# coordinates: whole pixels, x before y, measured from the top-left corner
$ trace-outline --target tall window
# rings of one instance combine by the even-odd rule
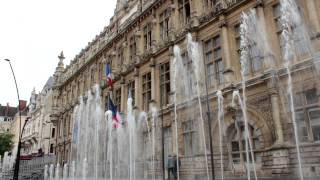
[[[205,55],[206,63],[207,81],[208,87],[212,87],[214,86],[214,82],[216,79],[217,84],[221,84],[225,81],[224,80],[223,74],[224,68],[222,60],[222,52],[221,45],[220,36],[217,36],[213,38],[206,41],[205,42]]]
[[[168,39],[169,31],[169,22],[170,14],[168,9],[164,10],[160,15],[160,35],[162,40],[166,40]]]
[[[151,101],[151,73],[148,73],[142,76],[142,89],[143,105],[143,110],[148,111],[149,109],[149,104]]]
[[[208,9],[212,9],[215,5],[216,0],[204,0],[204,3],[205,7],[204,5],[205,10]]]
[[[172,149],[172,136],[171,129],[170,127],[166,127],[163,129],[164,137],[164,159],[166,164],[168,161],[168,156],[173,152]]]
[[[123,48],[120,48],[118,51],[118,68],[122,69],[121,68],[122,64],[123,66],[124,60],[124,52]]]
[[[189,119],[189,120],[185,122],[182,124],[183,132],[184,150],[185,156],[191,156],[195,154],[198,147],[197,146],[197,141],[198,141],[196,132],[195,128],[196,129],[195,125],[194,120]]]
[[[132,36],[129,41],[130,46],[129,44],[130,50],[130,61],[132,62],[133,61],[135,56],[136,56],[136,43],[135,38],[136,37]]]
[[[51,138],[54,138],[55,136],[55,128],[52,128],[51,134]]]
[[[115,90],[115,97],[114,102],[116,107],[119,112],[121,111],[121,88],[119,88]]]
[[[253,73],[257,72],[261,70],[263,66],[263,63],[261,54],[262,54],[259,50],[256,43],[254,42],[249,42],[249,48],[248,46],[249,52],[248,62],[245,73],[246,75],[250,73],[250,72]],[[240,57],[241,47],[240,40],[241,42],[240,31],[240,26],[239,24],[234,27],[235,33],[236,49],[238,54],[239,60],[240,63]]]
[[[308,48],[305,41],[304,36],[302,32],[301,27],[299,24],[297,27],[291,27],[291,31],[294,33],[292,35],[294,39],[294,43],[295,49],[298,55],[300,55],[304,54],[308,52]],[[284,48],[285,42],[282,36],[282,31],[283,33],[284,27],[282,26],[281,17],[281,6],[282,5],[278,4],[273,7],[273,13],[274,19],[276,26],[276,31],[279,41],[280,49],[283,57],[284,53]]]
[[[319,96],[316,89],[314,88],[313,88],[300,93],[297,93],[295,97],[296,111],[296,116],[298,125],[300,141],[304,141],[308,140],[313,141],[320,141],[320,113],[319,100]]]
[[[152,27],[150,22],[149,24],[147,24],[144,28],[144,47],[145,51],[147,51],[151,49],[152,45]]]
[[[160,65],[160,84],[161,102],[163,106],[167,105],[169,103],[170,91],[170,64],[171,63],[167,62]]]
[[[245,137],[246,137],[245,132],[245,126],[242,120],[240,121],[236,121],[235,124],[230,127],[229,135],[231,136],[231,152],[232,160],[233,164],[242,164],[247,162],[246,154],[246,150]],[[255,162],[259,163],[260,161],[261,163],[261,152],[258,150],[261,150],[261,147],[257,132],[253,127],[249,125],[249,128],[250,140],[252,143],[252,149],[254,154]],[[252,162],[252,157],[250,152],[249,155],[249,161]],[[250,147],[248,144],[248,149],[250,149]]]
[[[54,147],[53,146],[55,145],[51,144],[50,145],[50,153],[54,153]]]
[[[127,85],[128,89],[128,95],[129,93],[130,92],[133,102],[132,103],[133,107],[135,104],[135,82],[136,81],[133,80],[129,81]]]
[[[182,25],[187,24],[189,22],[191,13],[190,9],[190,5],[189,0],[178,0],[178,7],[179,15],[180,23],[182,23]]]

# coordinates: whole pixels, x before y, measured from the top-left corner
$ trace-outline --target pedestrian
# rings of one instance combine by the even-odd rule
[[[174,165],[173,172],[174,178],[177,179],[177,175],[178,167],[178,165],[180,170],[180,167],[181,163],[180,158],[178,158],[175,154],[173,157],[173,161]]]
[[[170,180],[171,178],[170,179],[171,172],[175,178],[174,171],[174,161],[172,156],[170,155],[168,155],[167,165],[168,171],[168,179]]]

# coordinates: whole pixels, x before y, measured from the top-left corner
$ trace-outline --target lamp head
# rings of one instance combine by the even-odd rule
[[[4,60],[9,62],[11,60],[8,59],[4,59]]]

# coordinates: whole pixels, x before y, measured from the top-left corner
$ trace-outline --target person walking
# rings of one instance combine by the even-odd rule
[[[171,174],[175,177],[174,172],[174,166],[175,168],[173,157],[170,155],[168,155],[167,165],[168,171],[168,180],[172,179],[170,178]]]
[[[177,164],[179,166],[179,170],[180,168],[181,162],[179,158],[178,159],[176,155],[174,155],[172,159],[174,164],[173,173],[175,179],[177,179],[177,169],[178,171]]]

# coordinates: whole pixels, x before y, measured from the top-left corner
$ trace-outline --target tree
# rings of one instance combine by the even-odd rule
[[[4,154],[7,151],[11,151],[13,147],[14,141],[13,143],[13,139],[14,135],[9,133],[0,133],[0,154],[2,158]]]

